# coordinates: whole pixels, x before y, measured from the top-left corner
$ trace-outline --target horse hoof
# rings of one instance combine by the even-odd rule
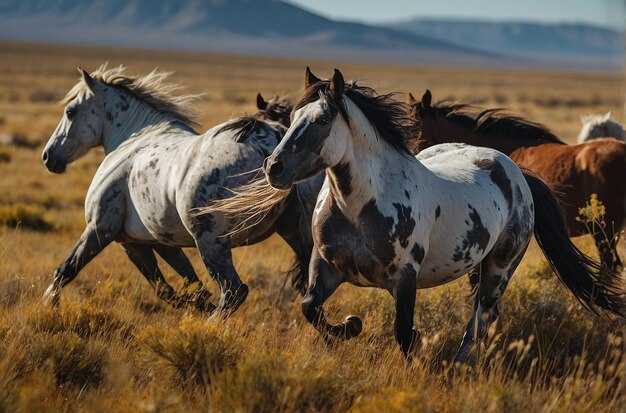
[[[359,335],[362,331],[362,322],[360,318],[356,316],[350,316],[346,317],[345,323],[346,339],[354,338]]]
[[[249,289],[246,284],[241,284],[239,288],[235,292],[229,291],[226,294],[226,298],[223,305],[221,307],[221,311],[229,315],[236,311],[246,299],[249,291]]]
[[[412,339],[411,341],[412,345],[412,349],[414,349],[416,345],[417,345],[421,338],[421,334],[417,329],[413,328],[412,329]]]
[[[454,359],[454,362],[464,366],[467,368],[475,368],[477,364],[478,359],[477,348],[461,348],[457,353]]]
[[[43,300],[45,305],[52,307],[58,307],[59,301],[59,295],[57,291],[56,293],[51,285],[45,292],[43,296]]]
[[[246,284],[242,284],[236,291],[232,301],[233,311],[237,309],[246,299],[249,292],[249,288]]]
[[[408,346],[401,345],[401,349],[405,357],[409,363],[412,362],[413,353],[415,349],[419,342],[421,335],[419,331],[412,327],[411,335],[411,339]]]
[[[204,313],[213,313],[217,308],[218,307],[208,301],[200,300],[195,300],[194,304],[197,310]]]
[[[213,313],[217,308],[217,306],[211,303],[209,300],[211,293],[206,290],[202,289],[194,293],[193,294],[189,301],[193,303],[197,310],[204,313]]]

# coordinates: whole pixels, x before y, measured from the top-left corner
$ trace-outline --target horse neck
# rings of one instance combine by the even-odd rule
[[[138,135],[141,131],[147,127],[173,121],[171,115],[159,111],[150,105],[124,91],[119,90],[115,93],[124,93],[128,103],[128,109],[125,111],[114,110],[111,104],[107,105],[106,100],[104,105],[105,117],[104,121],[103,144],[105,150],[105,154],[109,154],[118,148],[121,144]]]
[[[511,136],[492,136],[487,134],[474,131],[444,118],[435,123],[439,126],[437,132],[436,143],[456,143],[460,142],[475,146],[480,146],[495,149],[507,155],[509,155],[519,148],[537,146],[547,142],[528,139],[522,139]]]
[[[330,183],[330,193],[340,209],[352,222],[358,222],[358,215],[366,204],[373,200],[385,199],[385,193],[398,186],[398,180],[408,162],[426,168],[411,155],[403,155],[384,140],[378,138],[376,129],[373,125],[353,102],[346,98],[346,106],[350,121],[349,126],[350,136],[346,137],[347,141],[345,151],[339,163],[326,169],[327,177]],[[349,182],[349,190],[345,182]]]
[[[626,131],[622,125],[620,123],[616,122],[610,121],[609,125],[610,133],[611,137],[624,141],[626,137]]]

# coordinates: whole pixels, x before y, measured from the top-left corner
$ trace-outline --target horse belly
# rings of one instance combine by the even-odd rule
[[[420,289],[430,288],[440,286],[446,284],[459,278],[473,269],[483,259],[486,254],[487,253],[479,255],[468,263],[442,262],[434,259],[424,261],[417,276],[417,288]]]
[[[193,237],[189,233],[183,224],[177,211],[173,206],[160,208],[145,208],[140,211],[132,207],[127,211],[126,218],[124,225],[124,231],[128,237],[136,241],[151,242],[173,246],[190,247],[195,245]]]
[[[496,242],[496,236],[490,236],[487,240],[487,232],[493,233],[493,229],[486,229],[481,235],[478,229],[468,242],[468,233],[476,229],[467,225],[462,220],[461,223],[455,223],[454,227],[461,229],[453,234],[441,235],[434,231],[430,239],[429,247],[418,272],[417,279],[417,288],[430,288],[446,284],[459,278],[470,271],[483,260]]]
[[[496,243],[507,223],[509,211],[505,199],[495,190],[471,188],[471,192],[460,190],[456,191],[458,198],[449,202],[441,203],[441,217],[433,224],[428,242],[428,249],[420,266],[417,279],[417,288],[428,288],[444,284],[452,281],[467,273],[480,263],[491,250]],[[483,188],[489,188],[486,184]]]

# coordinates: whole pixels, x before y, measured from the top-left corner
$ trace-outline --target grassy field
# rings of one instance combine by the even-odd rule
[[[109,247],[64,290],[59,311],[43,307],[41,297],[53,270],[65,257],[84,227],[83,197],[104,152],[95,150],[58,177],[46,173],[40,159],[41,149],[61,117],[62,107],[56,103],[78,79],[76,65],[92,70],[104,62],[128,65],[130,73],[144,73],[156,67],[176,73],[172,77],[188,93],[205,93],[198,105],[204,129],[245,112],[254,112],[255,93],[298,95],[307,63],[317,75],[328,76],[335,65],[347,76],[384,91],[396,90],[420,95],[427,86],[436,98],[453,98],[488,106],[505,106],[554,129],[564,140],[573,141],[580,127],[579,114],[611,110],[620,121],[623,114],[624,78],[618,74],[473,70],[328,62],[310,62],[218,55],[44,46],[0,42],[0,132],[21,135],[26,147],[0,147],[0,411],[236,411],[347,411],[365,412],[444,411],[526,411],[597,412],[626,411],[624,323],[607,321],[585,311],[552,274],[537,247],[533,244],[503,298],[500,321],[484,351],[479,369],[469,372],[450,365],[472,308],[466,278],[436,289],[418,291],[415,323],[423,336],[413,364],[406,364],[393,338],[393,301],[385,292],[343,285],[326,305],[333,320],[351,313],[363,316],[364,331],[357,339],[327,347],[300,313],[300,299],[282,283],[292,258],[287,246],[276,236],[256,246],[235,250],[236,267],[252,289],[246,304],[229,320],[209,319],[192,310],[175,310],[157,299],[153,291],[115,244]],[[213,285],[194,250],[188,251],[206,285]],[[180,288],[182,282],[165,266],[170,283]],[[587,252],[592,252],[589,238],[575,241]]]

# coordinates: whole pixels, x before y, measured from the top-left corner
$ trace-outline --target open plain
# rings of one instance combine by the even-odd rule
[[[423,333],[413,363],[406,364],[393,338],[393,301],[386,292],[345,285],[328,301],[329,318],[353,313],[363,317],[364,331],[357,339],[327,347],[300,313],[300,299],[284,280],[292,260],[291,252],[279,237],[235,251],[235,265],[252,290],[245,304],[230,319],[207,318],[191,309],[175,309],[160,301],[118,246],[112,245],[86,267],[72,284],[64,289],[59,310],[44,307],[41,298],[52,272],[68,253],[84,226],[83,199],[104,151],[95,149],[59,176],[47,173],[41,161],[41,150],[64,112],[58,102],[78,80],[77,65],[91,71],[107,60],[112,67],[123,63],[131,74],[143,74],[155,68],[174,72],[170,79],[184,87],[181,92],[202,94],[197,103],[202,131],[235,116],[255,112],[255,96],[259,91],[267,98],[279,93],[298,98],[306,64],[318,75],[330,76],[333,67],[340,67],[345,76],[382,91],[411,92],[418,97],[428,87],[436,99],[453,99],[489,107],[505,107],[553,129],[564,141],[574,142],[580,127],[580,114],[612,110],[615,118],[623,120],[624,74],[486,70],[337,62],[304,61],[222,55],[55,46],[0,42],[0,135],[11,134],[13,143],[0,146],[0,411],[257,411],[455,412],[626,411],[625,322],[610,321],[586,311],[555,278],[537,246],[533,243],[502,300],[500,321],[483,351],[480,366],[474,372],[450,365],[472,306],[467,278],[435,289],[417,291],[415,326]],[[212,292],[217,293],[195,250],[187,250],[197,271]],[[587,254],[595,253],[589,236],[575,241]],[[180,288],[182,280],[164,265],[169,282]]]

